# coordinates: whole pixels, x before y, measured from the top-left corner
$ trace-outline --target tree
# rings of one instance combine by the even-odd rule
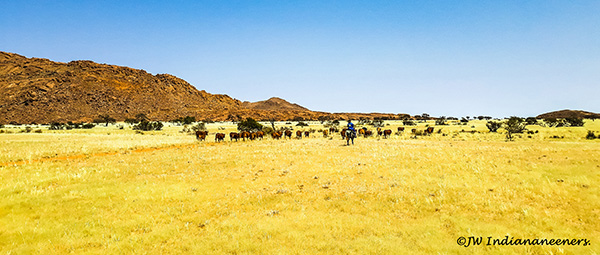
[[[262,128],[263,126],[255,120],[251,118],[248,117],[247,119],[239,122],[238,125],[237,129],[241,131],[249,131],[262,130]]]
[[[521,118],[513,116],[512,116],[504,123],[504,127],[507,131],[507,139],[509,140],[513,140],[513,134],[518,133],[524,133],[522,132],[526,130],[526,125],[525,121]]]
[[[528,117],[527,119],[526,117],[526,121],[525,119],[527,125],[537,125],[538,123],[536,118],[534,117]]]
[[[162,129],[163,125],[161,122],[150,122],[146,120],[143,120],[138,124],[132,127],[133,130],[152,131],[157,130],[157,131]]]
[[[494,121],[488,121],[486,124],[486,125],[490,132],[497,132],[497,131],[502,125],[502,123]]]
[[[184,117],[182,121],[184,125],[188,125],[194,123],[192,122],[196,122],[196,118],[195,117],[187,116],[185,117]]]
[[[584,125],[584,123],[582,118],[578,118],[572,117],[574,118],[566,118],[565,121],[570,126],[576,127],[580,127]]]

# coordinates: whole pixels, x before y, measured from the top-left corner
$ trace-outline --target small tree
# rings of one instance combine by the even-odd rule
[[[195,117],[187,116],[185,117],[184,117],[182,121],[184,125],[188,125],[194,122],[196,122],[196,118]]]
[[[237,129],[241,131],[245,131],[262,130],[262,128],[263,126],[255,120],[251,118],[246,118],[248,119],[239,122],[238,125]]]
[[[133,125],[133,130],[149,131],[160,130],[162,129],[163,125],[161,122],[150,122],[146,120],[145,120],[143,121],[142,121],[138,124],[134,126]]]
[[[524,133],[522,132],[526,130],[526,124],[522,118],[517,117],[513,116],[514,117],[510,117],[504,124],[504,127],[507,131],[507,139],[509,140],[513,140],[513,134],[518,133]]]
[[[580,127],[584,125],[583,119],[581,118],[566,118],[565,121],[569,126],[576,127]]]
[[[206,131],[207,129],[205,123],[201,122],[196,125],[191,127],[191,131],[192,129],[194,132],[199,131]]]
[[[534,117],[527,117],[525,121],[527,125],[537,125],[538,123],[536,118]]]
[[[308,124],[302,121],[299,122],[295,125],[298,126],[302,126],[300,127],[310,126]]]
[[[598,138],[597,137],[593,131],[589,130],[588,131],[588,135],[587,133],[586,139],[590,139],[590,140],[594,139]]]
[[[497,131],[501,126],[502,128],[502,123],[494,121],[488,121],[486,124],[486,125],[490,132],[497,132]]]
[[[435,124],[436,125],[449,125],[446,122],[446,117],[444,116],[439,117],[441,118],[436,119]]]

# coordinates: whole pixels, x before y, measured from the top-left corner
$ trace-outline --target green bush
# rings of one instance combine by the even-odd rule
[[[146,120],[144,120],[139,123],[139,124],[133,126],[133,130],[150,131],[157,131],[162,129],[163,125],[161,122],[151,122]]]
[[[576,127],[580,127],[584,125],[583,119],[581,118],[566,118],[565,121],[569,126]]]
[[[251,131],[262,130],[263,126],[255,120],[251,118],[247,118],[246,120],[241,121],[236,125],[238,126],[237,129],[241,131],[246,131],[250,132]]]
[[[504,124],[504,128],[508,131],[506,136],[508,140],[513,140],[513,134],[518,133],[524,133],[522,132],[526,130],[526,123],[522,118],[516,117],[512,116],[514,117],[510,117]]]
[[[593,131],[588,131],[587,136],[586,134],[586,139],[590,139],[590,140],[598,138]]]
[[[488,121],[486,124],[486,125],[490,132],[497,132],[497,130],[503,125],[499,122],[493,121]]]

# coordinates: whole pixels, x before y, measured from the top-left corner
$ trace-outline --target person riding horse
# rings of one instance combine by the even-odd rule
[[[346,133],[347,146],[348,145],[349,145],[351,139],[354,146],[354,139],[356,136],[356,129],[354,128],[354,124],[350,121],[352,120],[348,120],[347,128]]]

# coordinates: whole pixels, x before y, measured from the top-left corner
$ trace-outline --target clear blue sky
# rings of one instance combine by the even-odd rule
[[[154,74],[169,73],[186,80],[199,89],[211,93],[226,94],[243,101],[257,101],[277,96],[315,110],[334,112],[378,112],[418,114],[427,113],[433,116],[464,116],[487,115],[498,117],[515,115],[524,117],[561,109],[577,109],[600,112],[600,1],[508,1],[463,0],[459,1],[307,1],[221,1],[36,1],[21,0],[0,2],[0,51],[14,52],[29,57],[40,57],[63,62],[82,59],[142,69]]]

